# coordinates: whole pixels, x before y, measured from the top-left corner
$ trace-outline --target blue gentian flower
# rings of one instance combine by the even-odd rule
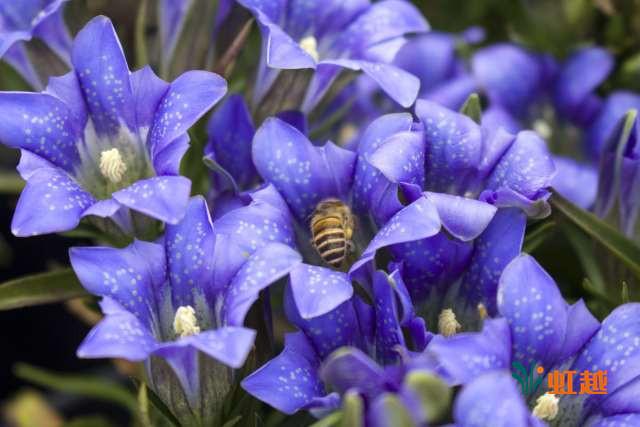
[[[594,213],[603,218],[607,218],[617,207],[617,225],[624,234],[631,238],[636,240],[640,239],[637,230],[638,216],[640,212],[640,155],[640,132],[637,115],[639,110],[633,110],[629,114],[631,128],[625,133],[626,117],[619,121],[617,127],[611,135],[601,155],[600,170],[600,178],[598,186],[598,195]]]
[[[436,336],[431,340],[421,361],[435,368],[453,384],[468,384],[459,397],[454,413],[457,425],[530,425],[526,401],[537,416],[547,420],[553,425],[588,425],[587,420],[603,416],[614,416],[636,412],[630,396],[640,379],[640,329],[639,316],[640,304],[626,304],[613,311],[601,324],[590,314],[582,300],[570,306],[565,302],[553,280],[532,257],[523,254],[512,261],[505,269],[500,279],[498,294],[498,318],[486,320],[481,332],[462,333],[449,337]],[[565,395],[558,398],[545,394],[547,381],[544,377],[539,391],[520,396],[513,380],[501,371],[510,369],[513,362],[518,362],[527,368],[533,364],[543,367],[545,375],[556,369],[562,370],[589,371],[608,370],[607,395]],[[577,374],[574,389],[579,391]],[[482,386],[482,398],[478,398]],[[493,382],[495,386],[484,387]]]
[[[386,0],[370,4],[368,0],[348,3],[334,1],[323,3],[298,0],[289,1],[239,0],[257,18],[263,37],[263,43],[257,81],[254,91],[254,104],[259,103],[271,88],[281,70],[314,69],[313,77],[306,90],[301,106],[302,111],[309,112],[327,91],[330,85],[344,69],[362,71],[374,79],[387,94],[402,106],[407,107],[413,103],[418,91],[419,83],[416,78],[396,67],[389,64],[404,41],[403,36],[410,33],[423,32],[428,29],[428,25],[420,13],[410,3],[399,0]]]
[[[471,61],[472,72],[478,82],[479,86],[486,94],[492,107],[502,108],[515,117],[522,118],[529,112],[532,104],[543,95],[553,75],[554,67],[548,61],[548,57],[534,54],[517,45],[508,43],[501,43],[484,48],[475,53]]]
[[[599,160],[601,155],[613,133],[614,133],[619,122],[629,110],[633,109],[640,110],[640,94],[627,91],[615,91],[608,96],[603,102],[598,114],[587,131],[585,144],[592,159]]]
[[[299,331],[287,335],[283,352],[243,380],[242,385],[246,391],[281,411],[290,414],[306,408],[319,415],[338,408],[346,391],[359,393],[369,404],[373,404],[380,395],[386,392],[397,392],[402,386],[402,377],[397,375],[395,368],[401,354],[407,352],[403,330],[423,347],[426,342],[424,324],[415,315],[406,289],[397,271],[390,275],[378,270],[374,275],[372,291],[374,296],[374,307],[367,305],[356,295],[328,313],[313,319],[303,320],[289,291],[285,298],[285,307],[289,320],[298,327]]]
[[[354,185],[355,171],[364,166],[355,152],[338,147],[330,142],[322,146],[315,146],[295,127],[277,118],[270,118],[256,132],[253,142],[253,161],[258,172],[266,182],[279,192],[280,201],[276,205],[280,211],[279,229],[295,230],[292,241],[296,243],[308,264],[302,264],[291,273],[290,282],[294,299],[303,318],[311,318],[327,313],[351,297],[353,293],[352,278],[345,271],[372,238],[374,233],[369,220],[370,213],[388,204],[385,200],[372,201],[370,210],[359,210],[363,205],[357,203],[357,199],[380,193],[380,184],[389,196],[398,197],[392,188],[399,188],[373,175],[364,178],[359,188]],[[352,239],[353,251],[348,252],[344,268],[339,269],[333,268],[324,261],[315,247],[311,243],[311,217],[318,206],[328,199],[338,200],[352,211],[356,218]],[[376,244],[388,245],[399,239],[418,239],[436,234],[440,229],[440,218],[433,200],[421,196],[418,201],[406,207],[397,201],[393,206],[397,209],[393,213],[396,221],[403,222],[403,227],[391,224],[381,231]],[[422,147],[420,132],[411,132],[412,122],[410,114],[403,114],[398,124],[407,130],[393,141],[406,149],[401,159],[393,160],[412,168],[422,167],[420,152],[415,147]],[[365,139],[376,139],[392,131],[382,126],[373,129]],[[358,270],[373,257],[365,252],[362,259],[354,264]],[[369,280],[368,273],[359,271],[359,278],[365,285]],[[252,227],[263,228],[258,221]]]
[[[462,58],[458,55],[457,48],[460,38],[453,34],[438,32],[430,32],[409,40],[399,51],[394,60],[394,64],[416,76],[420,79],[420,98],[432,100],[452,109],[459,109],[470,94],[478,88],[473,76],[468,72]]]
[[[419,98],[431,100],[451,109],[458,110],[471,93],[479,91],[478,82],[461,56],[459,51],[461,46],[470,46],[481,42],[484,38],[484,31],[478,27],[472,27],[459,34],[455,34],[440,32],[431,32],[420,35],[408,41],[399,51],[394,60],[394,64],[416,76],[420,79],[420,93]]]
[[[247,256],[233,235],[215,232],[205,200],[196,196],[189,203],[186,215],[177,225],[167,225],[163,240],[158,243],[136,241],[124,249],[101,247],[71,248],[70,253],[71,263],[83,286],[90,292],[102,298],[101,305],[105,317],[88,335],[78,349],[78,356],[85,358],[117,357],[133,361],[145,361],[152,387],[187,425],[193,425],[193,420],[200,420],[202,425],[213,425],[206,422],[220,409],[221,401],[231,386],[229,369],[242,366],[253,345],[255,331],[243,327],[245,317],[260,291],[287,274],[300,260],[299,254],[285,245],[276,242]],[[155,362],[159,358],[164,359],[175,373],[186,400],[178,398],[183,394],[171,389],[169,379]],[[214,372],[207,371],[202,354],[217,360]]]
[[[141,214],[169,223],[176,223],[184,215],[190,192],[190,181],[178,175],[179,163],[188,146],[189,138],[186,132],[226,91],[226,82],[216,74],[200,71],[187,72],[170,84],[158,79],[149,67],[130,73],[112,23],[106,17],[96,17],[78,35],[74,43],[72,54],[73,71],[61,77],[52,78],[46,91],[40,93],[0,92],[0,110],[4,118],[0,126],[0,142],[23,151],[18,170],[27,183],[14,214],[12,230],[15,235],[24,236],[72,230],[84,216],[109,218],[126,234],[137,235]]]
[[[311,318],[327,313],[351,297],[353,279],[367,288],[377,252],[388,247],[414,298],[424,299],[434,287],[446,291],[469,267],[467,286],[475,290],[473,307],[484,299],[491,310],[501,269],[520,251],[526,217],[517,209],[507,209],[497,217],[495,205],[475,198],[489,194],[488,201],[506,207],[517,205],[528,209],[546,198],[545,188],[554,170],[542,141],[525,132],[518,136],[502,134],[488,142],[483,142],[481,128],[466,117],[431,103],[418,105],[425,123],[446,121],[446,129],[458,142],[447,147],[442,141],[453,140],[447,133],[424,136],[408,114],[387,115],[373,122],[361,136],[357,154],[328,143],[323,147],[314,146],[300,131],[278,119],[269,119],[257,130],[253,143],[253,160],[259,174],[281,194],[283,199],[280,229],[296,230],[294,240],[307,262],[292,273],[290,280],[294,299],[303,318]],[[338,199],[351,208],[357,219],[353,238],[354,256],[347,264],[348,274],[330,269],[310,243],[310,218],[319,203],[330,198]],[[319,299],[315,288],[307,284],[323,282],[326,292]],[[523,166],[520,151],[526,149],[531,153]],[[472,242],[484,232],[486,236],[479,240],[475,252]],[[499,247],[491,239],[503,239]],[[427,146],[440,152],[429,153]],[[433,160],[426,162],[425,156],[433,156]],[[468,152],[475,153],[473,160]]]
[[[31,86],[39,90],[43,89],[43,76],[38,73],[46,72],[48,77],[51,70],[44,70],[37,68],[30,58],[26,43],[34,37],[42,41],[62,65],[70,66],[71,39],[65,24],[63,16],[64,3],[68,0],[16,0],[3,2],[0,6],[0,57],[18,71]],[[39,61],[44,63],[45,52],[38,52]]]
[[[563,63],[554,85],[554,105],[561,116],[581,127],[586,127],[592,122],[602,106],[602,100],[595,91],[608,77],[614,66],[614,58],[609,52],[602,48],[596,47],[587,47],[576,51]]]
[[[369,208],[381,229],[351,269],[353,274],[374,260],[380,249],[389,248],[417,305],[439,300],[437,305],[426,309],[434,315],[447,306],[466,322],[477,322],[477,305],[481,303],[489,313],[494,313],[497,283],[503,268],[520,252],[526,221],[526,213],[543,216],[547,211],[548,185],[555,171],[544,142],[535,133],[524,131],[515,136],[503,131],[491,132],[468,118],[430,101],[418,100],[416,112],[424,128],[422,138],[412,143],[400,144],[403,133],[412,128],[411,118],[400,115],[384,116],[371,125],[361,140],[358,149],[362,159],[356,172],[354,188],[356,206],[363,205],[362,212]],[[409,231],[403,235],[401,230],[413,230],[415,218],[427,219],[427,213],[436,217],[442,226],[422,235]],[[398,192],[404,195],[406,208],[398,198]],[[413,210],[415,217],[407,215]]]

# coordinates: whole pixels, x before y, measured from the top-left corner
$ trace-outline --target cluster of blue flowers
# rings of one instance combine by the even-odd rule
[[[234,17],[251,15],[259,28],[261,47],[251,91],[229,94],[225,79],[209,70],[183,71],[169,83],[148,66],[132,72],[110,19],[96,16],[71,39],[63,20],[63,0],[24,0],[0,4],[0,54],[37,92],[0,92],[0,143],[22,151],[18,171],[26,183],[13,217],[12,230],[16,236],[31,236],[90,227],[124,245],[71,248],[70,263],[83,286],[99,299],[103,316],[76,352],[82,358],[120,358],[144,363],[147,383],[182,425],[224,425],[225,403],[238,384],[247,393],[286,414],[308,411],[319,418],[350,414],[356,424],[377,427],[450,423],[457,426],[640,426],[640,304],[624,304],[600,323],[580,300],[569,306],[555,283],[534,258],[522,252],[527,221],[549,216],[552,188],[577,205],[606,218],[617,208],[620,231],[635,240],[640,206],[640,124],[622,128],[627,111],[640,108],[640,93],[617,92],[603,98],[596,90],[614,68],[612,55],[599,47],[584,47],[562,62],[514,44],[493,45],[476,50],[468,62],[457,47],[481,43],[484,35],[477,27],[458,35],[432,32],[420,12],[406,0],[354,1],[256,0],[221,1],[211,27],[196,30],[212,39]],[[558,369],[608,371],[608,395],[551,395],[545,378],[540,389],[523,394],[510,372],[512,363],[541,366],[545,373]],[[317,243],[311,219],[328,199],[340,205],[353,222],[340,224],[345,257],[339,268],[328,262]],[[161,76],[172,75],[188,11],[187,1],[159,1]],[[207,139],[200,168],[210,167],[207,193],[193,196],[192,183],[180,167],[193,135],[188,131],[220,101],[206,125]],[[545,141],[554,129],[549,118],[580,131],[584,155],[581,160],[555,155]],[[275,357],[257,343],[262,339],[281,341],[283,332],[270,326],[273,313],[294,325],[284,337],[284,349]],[[63,72],[57,75],[33,62],[32,39],[39,39]],[[487,100],[481,115],[465,114],[473,92]],[[456,389],[449,414],[434,403]]]

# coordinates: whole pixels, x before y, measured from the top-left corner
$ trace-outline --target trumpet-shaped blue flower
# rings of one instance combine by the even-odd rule
[[[101,304],[105,317],[89,334],[78,349],[78,357],[88,358],[117,357],[133,361],[146,361],[154,390],[171,405],[177,400],[167,395],[167,377],[154,377],[154,358],[163,358],[174,371],[188,402],[188,409],[173,407],[177,415],[205,419],[217,410],[229,386],[224,368],[212,376],[200,375],[198,367],[203,365],[201,353],[232,369],[242,366],[253,344],[255,331],[243,327],[245,316],[261,290],[285,275],[300,262],[300,256],[291,248],[280,243],[274,243],[248,255],[234,236],[224,233],[216,233],[217,224],[212,224],[205,200],[199,196],[189,202],[186,215],[178,224],[167,226],[163,240],[159,244],[137,241],[123,249],[100,247],[72,248],[70,252],[71,263],[83,286],[92,293],[102,297]]]
[[[269,191],[277,190],[278,203],[271,203],[280,213],[274,218],[279,230],[291,230],[286,236],[285,243],[297,245],[307,263],[299,265],[291,274],[290,281],[293,297],[303,318],[311,318],[327,313],[349,299],[353,295],[352,278],[346,272],[333,269],[322,261],[316,249],[311,245],[310,220],[312,214],[320,202],[332,198],[338,199],[351,208],[357,217],[352,240],[354,248],[348,255],[347,267],[373,236],[368,210],[361,211],[356,204],[352,203],[355,190],[353,185],[355,172],[358,167],[357,153],[338,147],[330,142],[320,147],[314,145],[297,129],[281,120],[273,118],[268,120],[257,130],[253,142],[253,159],[257,171],[270,186]],[[390,226],[390,230],[384,231],[379,240],[388,244],[395,239],[416,239],[433,235],[440,230],[440,219],[433,201],[423,196],[419,201],[407,208],[398,203],[398,220],[404,227]],[[240,225],[247,225],[256,230],[264,230],[260,217],[252,215],[250,225],[239,221],[245,211],[258,208],[255,200],[247,207],[230,213],[227,217],[231,228],[243,229]],[[403,126],[407,126],[407,132],[397,141],[404,146],[411,147],[422,140],[420,133],[411,133],[411,115],[404,115]],[[374,177],[368,183],[371,193],[379,191]],[[369,280],[366,272],[360,278],[364,284]],[[271,234],[267,227],[262,239]],[[235,222],[229,221],[234,215],[238,218]],[[380,201],[372,210],[384,204]],[[254,246],[260,241],[254,236]],[[377,137],[374,131],[370,138]],[[407,166],[417,164],[411,161]]]
[[[552,425],[582,425],[589,420],[638,412],[630,398],[640,379],[640,341],[639,304],[626,304],[613,311],[601,324],[590,314],[582,300],[570,306],[565,302],[552,278],[529,255],[520,255],[508,265],[501,276],[498,294],[498,308],[499,318],[486,320],[482,332],[463,333],[447,338],[438,335],[430,341],[422,361],[438,370],[453,384],[468,384],[459,397],[454,412],[457,425],[530,425],[527,402],[537,417],[547,420]],[[534,365],[541,366],[546,374],[555,369],[594,372],[600,370],[607,371],[607,395],[568,395],[550,398],[545,392],[547,381],[544,377],[538,392],[531,390],[524,396],[519,396],[514,381],[500,371],[508,370],[515,361],[526,367]],[[575,375],[574,390],[579,390],[579,375]],[[483,388],[492,382],[495,386]]]
[[[491,309],[495,306],[495,292],[501,269],[520,252],[526,217],[517,209],[508,209],[496,216],[497,208],[490,203],[466,196],[489,192],[491,201],[507,206],[542,197],[552,171],[542,141],[526,134],[517,137],[505,134],[492,140],[493,146],[482,143],[480,128],[469,119],[433,104],[434,120],[441,120],[440,111],[451,119],[450,129],[459,142],[452,148],[462,154],[457,158],[446,153],[447,148],[434,139],[430,147],[442,150],[432,162],[426,162],[427,147],[424,135],[408,114],[387,115],[372,123],[360,138],[357,154],[328,143],[321,147],[315,146],[297,129],[277,119],[269,119],[257,130],[253,143],[253,158],[257,171],[282,197],[276,205],[281,212],[279,229],[296,230],[287,236],[289,245],[294,241],[308,264],[302,264],[292,272],[290,280],[293,297],[303,318],[312,318],[328,312],[353,296],[352,279],[368,288],[372,271],[376,269],[376,253],[388,248],[413,296],[423,300],[435,287],[445,292],[466,272],[464,294],[473,295],[473,306],[482,301]],[[347,265],[350,273],[330,269],[310,244],[310,217],[320,202],[334,197],[351,208],[356,217],[353,241],[354,253]],[[517,164],[521,150],[530,148],[533,152],[524,168]],[[469,128],[470,135],[456,130],[456,121]],[[466,165],[464,155],[470,151],[478,156]],[[259,218],[254,216],[252,228],[262,229]],[[451,177],[459,177],[459,183],[444,182]],[[485,150],[486,161],[480,161],[480,150]],[[453,189],[461,194],[437,192]],[[495,245],[493,239],[502,239],[502,245]],[[466,168],[463,173],[455,168],[461,165]],[[509,197],[493,197],[495,192]]]
[[[381,229],[352,268],[353,273],[372,262],[380,250],[387,248],[391,252],[416,303],[422,303],[434,293],[450,301],[453,292],[458,294],[453,308],[458,316],[467,311],[477,317],[476,304],[483,303],[490,313],[495,313],[495,301],[498,279],[504,267],[520,252],[526,220],[525,212],[532,214],[545,214],[547,191],[554,169],[544,142],[532,132],[522,132],[515,136],[500,130],[496,132],[478,125],[466,116],[447,109],[431,101],[419,100],[415,110],[422,123],[422,137],[411,144],[401,142],[413,125],[410,117],[399,115],[385,116],[371,124],[361,139],[358,148],[360,158],[354,185],[355,205],[362,211],[370,210]],[[412,220],[401,218],[415,208],[415,216],[425,219],[425,197],[435,208],[442,228],[431,234],[419,235],[413,232]],[[405,197],[403,203],[398,197],[398,191]],[[429,311],[437,313],[438,307],[431,307]]]
[[[239,0],[241,4],[249,9],[259,22],[263,39],[263,43],[257,82],[254,91],[254,103],[260,102],[272,86],[281,70],[314,69],[313,77],[307,88],[301,107],[306,113],[314,107],[343,69],[361,71],[373,78],[387,94],[397,102],[407,108],[413,103],[418,92],[419,82],[415,77],[389,64],[397,50],[404,42],[403,36],[410,33],[427,31],[428,25],[417,9],[407,2],[399,0],[387,0],[371,4],[368,0],[356,1],[347,3],[334,1],[328,3],[310,2],[301,0],[287,1]]]
[[[39,90],[44,86],[43,81],[51,71],[39,69],[32,62],[27,50],[26,43],[35,38],[41,40],[59,61],[68,66],[70,64],[71,40],[63,18],[63,8],[67,0],[18,0],[3,2],[0,6],[0,57],[17,70],[30,85]],[[45,52],[39,52],[39,62],[45,62]],[[45,76],[40,75],[39,72],[47,72]]]
[[[401,386],[402,378],[396,374],[394,364],[407,349],[403,330],[423,347],[428,337],[424,334],[424,325],[414,314],[410,299],[397,271],[390,275],[378,270],[374,275],[373,285],[374,305],[370,306],[355,296],[328,313],[313,319],[306,320],[302,318],[290,294],[286,295],[285,307],[289,320],[299,328],[298,332],[287,335],[283,352],[243,380],[242,385],[245,390],[259,399],[288,414],[307,408],[318,415],[336,409],[346,391],[359,393],[370,405],[384,392],[397,392]]]
[[[600,179],[598,187],[598,196],[595,211],[600,217],[605,218],[617,207],[618,220],[617,222],[622,232],[629,237],[636,240],[640,239],[637,230],[638,216],[640,212],[640,133],[637,114],[639,110],[632,110],[618,122],[617,127],[611,135],[601,155],[600,170]]]
[[[0,110],[4,118],[0,126],[0,142],[22,150],[22,158],[18,169],[27,183],[14,214],[12,230],[18,237],[71,230],[86,216],[112,219],[126,234],[137,234],[140,214],[174,224],[184,215],[190,192],[190,181],[178,175],[179,161],[188,147],[187,129],[210,108],[226,91],[226,82],[216,74],[200,71],[187,72],[170,84],[160,80],[148,67],[131,73],[111,22],[105,17],[96,17],[77,35],[72,52],[73,71],[61,77],[52,78],[46,91],[40,93],[0,92]]]

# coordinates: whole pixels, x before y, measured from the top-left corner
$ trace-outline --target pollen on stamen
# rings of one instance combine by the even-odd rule
[[[449,337],[455,335],[461,328],[461,326],[456,319],[455,314],[452,309],[445,309],[439,314],[438,323],[438,327],[439,333],[445,337]]]
[[[477,306],[478,315],[481,321],[487,318],[488,316],[487,308],[486,307],[483,303],[479,303]]]
[[[115,184],[119,183],[122,179],[127,170],[127,165],[123,160],[119,150],[117,148],[113,148],[101,152],[99,166],[100,172],[106,179]]]
[[[317,48],[317,39],[313,36],[308,36],[301,39],[299,43],[299,46],[312,57],[315,61],[319,61],[319,54]]]
[[[559,399],[554,395],[549,393],[545,393],[536,400],[536,405],[533,410],[532,413],[534,416],[542,420],[546,420],[551,421],[557,416],[559,408],[558,405]]]
[[[180,337],[184,337],[194,335],[200,333],[200,328],[196,317],[194,308],[188,305],[186,306],[180,306],[176,311],[173,324],[173,328],[176,335]]]

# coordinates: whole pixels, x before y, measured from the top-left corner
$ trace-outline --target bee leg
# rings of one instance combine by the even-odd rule
[[[348,240],[347,243],[347,249],[349,253],[355,252],[355,244],[350,240]]]

